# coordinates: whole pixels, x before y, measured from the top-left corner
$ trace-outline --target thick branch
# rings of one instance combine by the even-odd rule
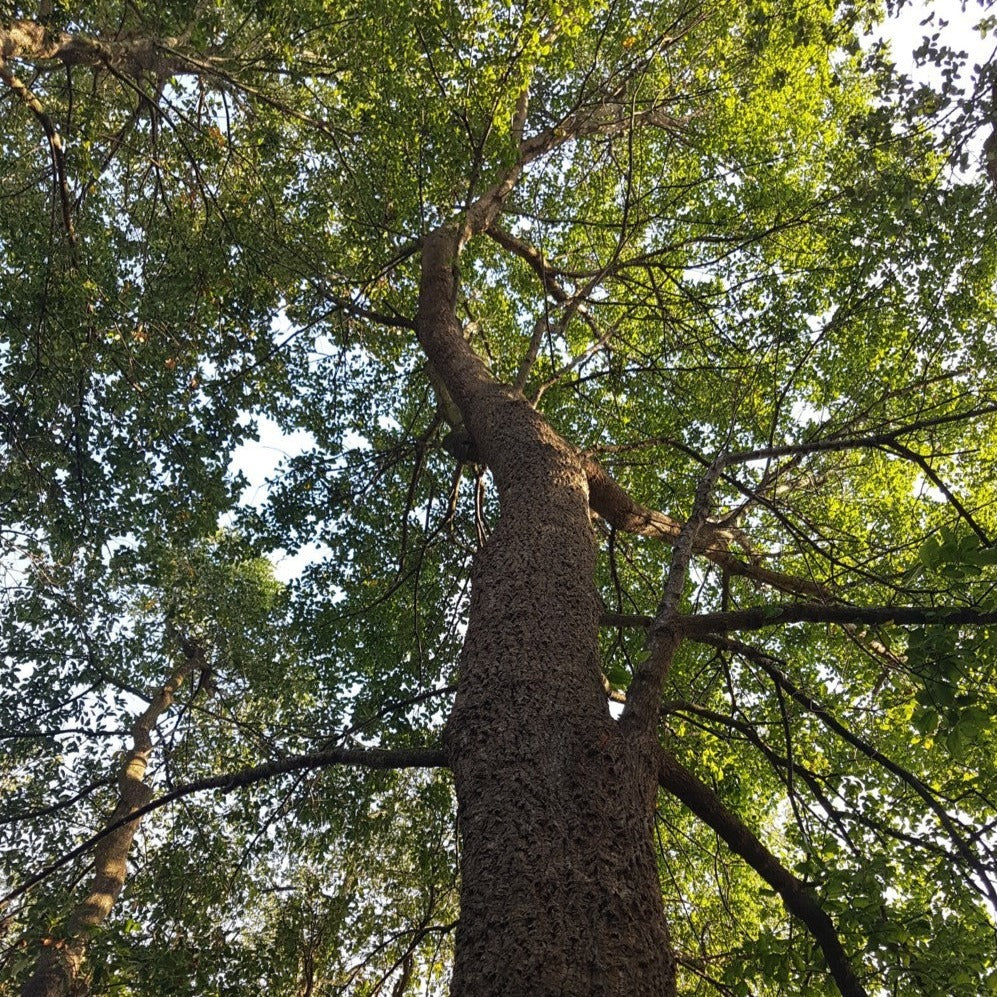
[[[59,198],[64,229],[72,245],[76,240],[71,211],[69,189],[64,146],[61,136],[40,100],[9,68],[4,57],[0,54],[0,78],[29,109],[39,123],[48,140],[54,171],[54,182]]]
[[[647,730],[658,716],[661,692],[673,659],[683,639],[682,631],[676,624],[680,617],[679,608],[695,543],[702,528],[706,523],[712,499],[713,490],[722,467],[722,462],[719,457],[712,464],[697,486],[693,508],[675,543],[663,595],[649,633],[649,646],[647,658],[639,667],[627,692],[627,699],[620,723],[633,723]]]
[[[633,499],[598,462],[585,458],[585,467],[589,484],[590,507],[615,528],[624,532],[661,540],[674,545],[683,529],[680,522],[663,513],[648,508]],[[740,560],[730,552],[727,545],[736,540],[736,533],[706,521],[697,535],[692,550],[734,575],[745,577],[780,591],[821,598],[830,597],[824,587],[814,581],[789,575]]]
[[[659,758],[659,783],[662,788],[675,796],[721,837],[734,852],[742,857],[781,897],[788,911],[804,923],[823,952],[829,969],[843,997],[867,997],[867,992],[856,976],[831,919],[808,887],[785,868],[744,823],[726,807],[716,794],[668,752],[662,749]]]
[[[183,72],[185,63],[172,49],[179,40],[172,38],[159,39],[146,36],[119,36],[107,41],[89,35],[50,30],[40,22],[19,19],[0,29],[0,58],[6,60],[52,61],[68,66],[112,66],[134,78],[146,73],[152,73],[163,78]]]

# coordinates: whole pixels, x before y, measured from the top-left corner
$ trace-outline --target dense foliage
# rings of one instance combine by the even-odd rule
[[[489,233],[475,236],[460,259],[458,311],[470,341],[497,378],[520,387],[559,434],[600,463],[642,505],[685,520],[706,467],[726,452],[710,518],[724,529],[725,556],[698,551],[685,586],[684,612],[733,614],[689,633],[664,689],[661,740],[820,899],[869,993],[997,994],[997,770],[991,745],[997,723],[997,372],[995,195],[981,147],[994,128],[990,65],[968,66],[928,21],[917,80],[897,71],[888,46],[871,40],[878,4],[819,0],[391,3],[245,0],[193,4],[101,1],[0,6],[0,648],[0,887],[7,893],[46,871],[2,911],[0,994],[15,994],[44,948],[66,944],[67,920],[88,889],[91,851],[60,861],[110,821],[136,718],[156,703],[146,784],[176,801],[143,817],[120,900],[88,935],[84,974],[93,994],[425,994],[445,992],[457,906],[457,822],[447,770],[319,764],[277,771],[292,755],[436,746],[451,700],[466,618],[471,558],[498,516],[487,470],[443,448],[456,420],[414,334],[421,237],[461,213],[523,157],[532,156]],[[769,885],[675,797],[661,793],[658,810],[660,878],[686,994],[832,994],[821,951]],[[596,519],[607,694],[621,700],[641,657],[671,548]],[[261,432],[290,451],[262,490],[248,490],[232,459]],[[275,763],[255,778],[186,794],[184,786]],[[176,696],[153,698],[173,676]]]

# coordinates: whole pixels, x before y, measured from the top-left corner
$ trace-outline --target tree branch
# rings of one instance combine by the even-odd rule
[[[756,606],[748,609],[695,615],[682,617],[680,624],[686,634],[690,636],[739,630],[754,630],[786,624],[802,622],[847,625],[898,625],[951,626],[958,625],[981,626],[997,624],[997,611],[986,612],[973,608],[944,609],[924,607],[865,607],[803,603],[791,603],[783,605]],[[649,617],[643,617],[646,626],[654,621]]]
[[[966,412],[946,415],[921,420],[878,433],[853,437],[832,437],[804,442],[733,452],[726,457],[726,466],[785,456],[800,456],[823,452],[842,452],[847,450],[880,448],[897,445],[900,437],[907,436],[918,431],[997,412],[997,403],[978,407]]]
[[[90,840],[96,847],[93,878],[88,895],[71,912],[66,922],[63,944],[48,944],[41,949],[33,971],[22,992],[23,997],[47,997],[75,992],[77,979],[85,957],[88,933],[107,918],[124,885],[129,854],[141,813],[152,792],[144,780],[149,760],[153,750],[152,733],[162,715],[172,706],[176,693],[196,668],[204,669],[204,656],[200,646],[183,640],[184,660],[173,672],[132,726],[132,746],[121,763],[117,777],[119,800],[107,826]]]
[[[830,972],[843,997],[867,997],[867,993],[854,971],[831,919],[807,885],[787,870],[740,819],[726,807],[716,794],[666,750],[662,749],[659,756],[659,785],[677,798],[721,837],[734,852],[742,857],[780,896],[788,911],[803,922],[823,952]]]
[[[677,543],[683,524],[667,515],[644,506],[632,498],[599,463],[589,458],[583,458],[589,484],[589,499],[591,508],[615,528],[623,532],[662,540],[671,544]],[[817,582],[765,568],[759,564],[743,561],[730,552],[728,545],[737,540],[737,532],[706,522],[697,534],[692,550],[728,571],[732,575],[741,576],[784,592],[824,599],[830,599],[830,593]]]
[[[0,78],[28,108],[39,123],[46,136],[49,146],[54,172],[54,183],[59,199],[63,225],[71,246],[76,244],[76,236],[72,218],[71,205],[64,145],[60,134],[38,97],[10,70],[2,50],[5,49],[0,38]]]
[[[61,868],[92,849],[101,841],[122,827],[180,799],[206,790],[219,790],[224,794],[282,774],[335,765],[345,765],[374,769],[419,768],[437,768],[448,767],[443,749],[413,747],[393,749],[363,749],[339,748],[290,756],[227,773],[196,780],[177,787],[107,826],[72,850],[30,877],[0,900],[1,909]]]
[[[755,630],[787,624],[804,622],[848,626],[862,625],[873,626],[897,625],[902,626],[992,626],[997,624],[997,611],[986,612],[973,608],[944,609],[924,607],[866,607],[802,603],[792,603],[783,605],[756,606],[748,609],[677,617],[678,625],[685,635],[697,639],[705,635],[745,630]],[[653,625],[656,618],[646,614],[624,614],[604,612],[601,617],[603,625],[638,628],[646,628]]]
[[[51,30],[38,21],[17,20],[0,29],[0,58],[10,60],[55,61],[67,66],[114,66],[135,78],[148,71],[164,78],[182,71],[183,62],[170,48],[179,41],[173,37],[160,39],[139,35],[122,35],[108,42],[86,34]]]
[[[707,518],[712,500],[712,494],[723,465],[719,456],[711,465],[698,484],[691,514],[675,542],[663,595],[655,618],[649,630],[649,647],[647,657],[639,667],[627,691],[627,697],[620,723],[633,723],[644,729],[659,715],[661,691],[673,658],[684,636],[677,622],[681,616],[678,611],[696,539]]]
[[[965,864],[979,880],[977,886],[992,905],[997,906],[997,889],[992,882],[984,864],[977,856],[957,825],[956,821],[943,806],[934,791],[912,772],[885,755],[842,723],[821,703],[798,687],[770,655],[742,643],[721,638],[708,638],[704,642],[736,653],[758,665],[781,690],[785,690],[794,700],[819,719],[824,726],[872,761],[881,766],[916,793],[934,815]]]

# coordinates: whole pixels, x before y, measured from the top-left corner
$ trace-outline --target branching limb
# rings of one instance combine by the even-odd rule
[[[517,391],[523,391],[531,369],[535,362],[544,332],[562,333],[576,314],[588,325],[594,337],[592,345],[553,374],[537,388],[531,400],[535,407],[546,391],[588,360],[594,354],[605,347],[614,330],[602,331],[585,303],[593,291],[619,264],[619,256],[623,240],[622,235],[611,261],[593,273],[586,275],[585,283],[576,291],[570,292],[561,284],[558,272],[548,264],[542,253],[534,247],[493,224],[486,232],[501,246],[526,261],[540,279],[545,292],[565,309],[552,328],[546,314],[537,319],[528,351],[520,365],[514,386]]]
[[[497,224],[492,224],[487,231],[487,235],[505,249],[524,260],[538,276],[545,292],[551,296],[558,304],[565,304],[572,296],[560,282],[558,273],[548,262],[541,251],[523,240],[511,234]]]
[[[73,223],[64,144],[60,134],[38,97],[11,71],[4,57],[0,54],[0,78],[28,108],[39,123],[46,136],[49,146],[54,175],[54,185],[60,204],[63,226],[71,245],[75,245],[76,237]]]
[[[643,730],[658,716],[662,688],[673,658],[683,638],[682,630],[678,625],[680,604],[696,539],[705,523],[711,506],[713,490],[722,468],[722,457],[717,457],[697,486],[692,512],[676,539],[663,595],[655,618],[650,628],[648,656],[639,668],[627,692],[627,701],[621,717],[621,724],[633,723]]]
[[[872,761],[881,766],[916,793],[934,815],[960,857],[977,881],[976,885],[984,894],[992,905],[997,905],[997,891],[984,864],[978,857],[953,818],[942,804],[935,792],[912,772],[885,755],[843,724],[821,703],[798,687],[770,655],[742,643],[720,638],[703,639],[710,645],[734,652],[758,665],[780,689],[815,716],[832,732]]]
[[[143,808],[153,792],[143,780],[153,748],[152,733],[161,716],[172,706],[176,693],[193,671],[204,667],[204,654],[198,646],[184,642],[185,659],[173,672],[132,727],[132,746],[125,756],[118,773],[119,802],[105,828],[89,842],[95,847],[94,875],[88,895],[70,914],[60,944],[45,945],[37,959],[33,973],[23,989],[23,997],[47,997],[75,992],[75,984],[86,953],[87,933],[106,919],[124,885],[127,859]]]
[[[720,836],[734,852],[742,857],[781,897],[788,911],[803,922],[823,952],[830,972],[843,997],[867,997],[867,992],[856,975],[831,919],[806,884],[789,872],[738,817],[728,809],[714,792],[663,748],[659,757],[659,786],[675,796]]]
[[[871,449],[896,446],[902,437],[907,437],[919,431],[955,422],[960,422],[997,412],[997,403],[977,407],[965,412],[948,414],[920,420],[884,431],[863,436],[834,436],[806,442],[768,447],[730,453],[726,459],[726,466],[785,456],[801,456],[824,452],[840,452],[859,449]]]
[[[615,528],[623,532],[659,539],[671,544],[676,543],[682,531],[682,524],[668,515],[648,508],[633,499],[598,462],[586,458],[584,462],[589,484],[589,499],[591,508]],[[823,599],[830,599],[828,591],[817,582],[768,569],[759,564],[743,561],[730,552],[729,545],[738,540],[738,533],[705,521],[696,535],[692,550],[734,575],[747,578],[780,591]]]

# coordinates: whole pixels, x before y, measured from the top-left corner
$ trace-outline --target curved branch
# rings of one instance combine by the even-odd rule
[[[980,881],[978,887],[992,904],[997,906],[997,891],[983,863],[978,857],[953,818],[939,800],[935,792],[912,772],[884,754],[863,738],[856,734],[843,724],[820,702],[799,688],[768,654],[739,642],[721,638],[710,638],[703,641],[736,653],[758,665],[780,689],[785,690],[794,700],[819,719],[824,726],[869,759],[885,769],[916,793],[936,818],[964,863]]]
[[[787,870],[740,819],[728,809],[713,791],[666,750],[660,749],[658,777],[660,787],[676,797],[720,836],[735,853],[739,855],[780,895],[787,910],[803,922],[824,954],[829,970],[843,997],[867,997],[867,992],[856,975],[831,919],[807,885]]]
[[[185,659],[173,672],[132,726],[132,746],[123,759],[117,775],[119,799],[108,825],[90,840],[96,847],[93,879],[87,897],[70,912],[65,927],[65,936],[61,944],[50,944],[43,947],[37,959],[33,973],[23,988],[23,997],[58,997],[75,992],[77,979],[86,954],[88,933],[107,918],[124,885],[128,857],[144,805],[148,803],[152,791],[144,780],[149,760],[153,750],[152,733],[162,715],[172,706],[177,691],[196,668],[204,669],[204,655],[200,648],[184,641]]]
[[[50,150],[54,172],[54,185],[58,193],[63,225],[70,245],[76,245],[76,236],[73,223],[64,144],[61,136],[38,97],[11,71],[6,62],[4,55],[0,53],[0,78],[28,108],[39,123],[46,136]]]
[[[186,783],[149,802],[107,826],[72,850],[27,879],[19,886],[0,899],[0,908],[22,895],[58,870],[92,849],[106,838],[125,826],[184,797],[208,790],[219,790],[224,794],[279,775],[333,765],[346,765],[375,769],[418,768],[439,768],[448,767],[443,749],[413,747],[394,749],[363,749],[339,748],[290,756],[254,766]]]

